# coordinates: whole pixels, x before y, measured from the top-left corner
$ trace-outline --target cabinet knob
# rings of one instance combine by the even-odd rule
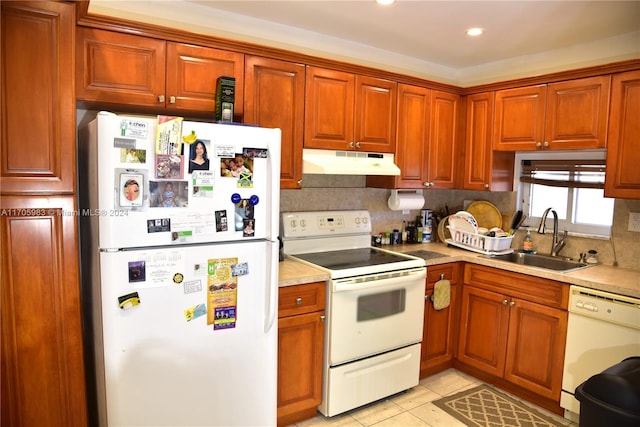
[[[361,143],[360,142],[356,142],[355,144],[356,148],[360,149],[359,148],[361,147]]]
[[[484,186],[485,189],[488,189],[489,188],[489,184],[485,183]]]
[[[324,322],[326,317],[324,316],[326,315],[321,315],[320,318],[321,321]]]
[[[549,145],[550,144],[546,141],[542,143],[543,147],[548,147]]]
[[[512,300],[509,304],[510,307],[514,307],[515,306],[515,302],[513,301]]]
[[[163,95],[159,95],[158,98],[158,102],[163,103],[165,102],[165,96]]]
[[[349,141],[349,146],[350,148],[354,148],[355,145],[353,141],[351,141],[350,143]]]
[[[427,294],[424,296],[425,301],[429,300],[430,296],[431,295]]]
[[[505,298],[502,302],[503,305],[507,305],[508,304],[508,300],[506,299]]]
[[[535,146],[539,148],[543,145],[542,144],[541,142],[536,142]]]
[[[296,304],[298,304],[298,305],[302,303],[303,301],[304,300],[300,297],[299,297],[297,298],[296,299]]]
[[[172,105],[173,104],[176,102],[176,97],[174,96],[170,96],[169,101]]]
[[[302,180],[298,180],[297,183],[297,185],[301,187],[302,185]]]

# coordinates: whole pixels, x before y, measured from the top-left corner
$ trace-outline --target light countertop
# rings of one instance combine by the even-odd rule
[[[447,256],[425,260],[427,266],[460,261],[469,262],[549,279],[628,296],[640,298],[640,271],[610,266],[598,265],[570,272],[564,273],[502,261],[492,259],[476,253],[438,243],[424,243],[381,247],[384,249],[399,252],[410,252],[418,250],[423,250],[440,253]],[[329,280],[329,274],[325,271],[291,259],[286,259],[280,263],[279,275],[279,286],[287,286]]]

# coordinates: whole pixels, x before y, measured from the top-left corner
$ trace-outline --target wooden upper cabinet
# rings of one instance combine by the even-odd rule
[[[550,149],[588,149],[605,148],[606,142],[610,84],[610,76],[598,76],[549,84],[498,91],[496,95],[495,127],[494,132],[494,149],[508,151]]]
[[[429,135],[431,111],[431,90],[427,88],[403,84],[398,84],[398,91],[396,148],[394,160],[401,172],[399,176],[367,176],[367,186],[390,188],[423,188],[427,179],[427,167],[429,156]]]
[[[75,98],[73,84],[73,53],[75,18],[73,5],[61,2],[2,2],[1,27],[1,48],[2,54],[1,93],[0,188],[1,194],[19,194],[70,193],[75,192]]]
[[[458,147],[458,129],[459,123],[458,116],[459,112],[460,96],[455,94],[439,91],[432,91],[431,119],[429,145],[428,182],[427,187],[438,189],[453,189],[456,185],[456,171],[457,157],[460,151]]]
[[[542,143],[544,136],[544,127],[547,86],[543,85],[497,91],[495,100],[494,133],[493,149],[498,150],[533,150],[537,149],[536,143]]]
[[[302,173],[302,152],[304,133],[305,66],[301,64],[253,56],[247,56],[245,62],[245,83],[244,122],[270,128],[280,128],[282,132],[281,155],[280,187],[286,189],[296,189],[301,188]]]
[[[395,148],[396,101],[397,83],[386,80],[356,75],[343,72],[308,66],[306,75],[305,118],[305,135],[304,146],[308,148],[373,151],[378,152],[393,152]]]
[[[195,111],[215,111],[215,99],[218,77],[227,76],[235,78],[234,121],[241,122],[243,118],[244,55],[240,53],[174,42],[167,42],[166,75],[165,101],[167,105],[180,111],[184,110]]]
[[[466,102],[466,130],[464,167],[460,169],[461,175],[462,188],[467,190],[486,191],[511,191],[513,187],[513,169],[515,156],[513,152],[505,152],[493,151],[493,133],[495,92],[486,92],[467,96]]]
[[[640,71],[632,71],[614,75],[612,81],[611,108],[610,112],[606,168],[605,187],[604,191],[606,197],[611,197],[633,199],[640,199],[640,147],[639,143],[640,137]]]
[[[221,76],[235,77],[236,81],[234,121],[242,118],[243,98],[244,55],[240,53],[114,32],[79,27],[76,45],[76,93],[79,100],[88,102],[164,108],[177,114],[183,111],[202,112],[215,112],[216,79]]]
[[[458,118],[460,99],[459,95],[438,91],[433,91],[422,87],[398,84],[397,145],[394,161],[401,170],[400,176],[367,176],[367,186],[389,188],[433,188],[437,189],[454,188],[456,183],[455,167],[459,151],[457,147],[458,130],[459,122]]]
[[[164,100],[160,101],[159,97],[165,95],[165,73],[166,41],[101,30],[78,27],[76,42],[76,92],[78,100],[122,104],[132,104],[138,106],[164,106]]]
[[[548,89],[545,133],[550,149],[588,149],[605,148],[606,144],[608,114],[609,108],[611,77],[607,75],[549,84]]]
[[[356,148],[363,151],[386,152],[394,152],[396,147],[396,124],[397,102],[397,83],[381,79],[356,75],[355,84],[356,91],[355,102],[355,127],[354,136]]]

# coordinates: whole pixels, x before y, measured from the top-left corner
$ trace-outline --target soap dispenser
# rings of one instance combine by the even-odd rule
[[[535,251],[532,237],[530,228],[527,228],[527,233],[523,241],[523,252],[526,253],[531,254],[535,253]]]

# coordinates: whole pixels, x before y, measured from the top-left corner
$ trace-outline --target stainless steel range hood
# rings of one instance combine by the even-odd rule
[[[303,174],[357,175],[400,175],[400,169],[394,164],[394,155],[391,153],[379,153],[352,151],[344,151],[313,149],[303,149]]]

